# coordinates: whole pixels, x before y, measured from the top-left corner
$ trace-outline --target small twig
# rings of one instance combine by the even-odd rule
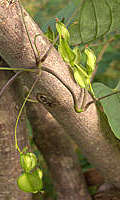
[[[82,103],[81,108],[82,109],[84,110],[86,104],[87,92],[85,88],[84,89],[84,94]]]
[[[36,72],[40,70],[36,67],[27,67],[25,68],[10,68],[9,70],[12,70],[10,69],[15,70],[20,70],[16,72],[15,75],[12,76],[5,84],[1,89],[0,92],[0,99],[6,89],[11,85],[16,78],[17,77],[23,72],[29,70],[27,71],[32,70],[33,70],[33,72],[37,71]],[[4,71],[5,69],[5,68],[4,66],[3,69]],[[7,66],[6,68],[8,71],[8,67]],[[2,67],[0,67],[1,70],[2,68]]]
[[[22,7],[20,0],[18,0],[19,5],[20,9],[23,22],[25,29],[25,30],[27,34],[28,39],[34,54],[35,58],[36,62],[37,60],[37,58],[33,45],[29,34],[27,28],[24,17],[24,15]]]
[[[113,37],[109,39],[104,45],[98,57],[97,58],[96,63],[98,64],[102,59],[103,55],[111,42],[115,39]]]
[[[109,97],[116,94],[120,93],[120,91],[116,91],[114,92],[109,94],[98,98],[93,98],[93,97],[92,95],[93,100],[89,102],[85,105],[84,111],[86,111],[91,104],[95,103],[96,105],[97,102]],[[90,95],[91,95],[91,94],[90,93]]]
[[[96,66],[91,78],[91,82],[92,82],[94,78],[98,68],[98,64],[102,59],[103,55],[111,42],[115,39],[113,37],[111,38],[104,44],[102,49],[99,54],[96,61]]]
[[[120,91],[116,91],[114,92],[109,94],[102,97],[96,99],[96,101],[99,101],[111,96],[116,94],[120,93]]]
[[[98,42],[100,43],[95,43],[88,45],[91,47],[97,47],[101,45],[103,45],[107,42]]]
[[[23,71],[18,71],[17,73],[10,78],[7,82],[6,84],[5,82],[5,84],[0,91],[0,99],[6,89],[12,84],[16,77],[18,77],[22,72]]]

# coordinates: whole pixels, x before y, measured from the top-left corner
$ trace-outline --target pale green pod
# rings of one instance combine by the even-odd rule
[[[73,69],[74,78],[75,80],[81,88],[85,88],[88,89],[89,83],[89,81],[90,83],[89,78],[86,72],[83,68],[82,65],[78,66],[77,64]]]
[[[80,49],[78,47],[74,47],[73,51],[76,57],[75,56],[74,64],[80,65],[81,57],[82,57]]]
[[[20,176],[19,177],[17,181],[17,182],[19,189],[20,189],[25,192],[27,192],[36,193],[41,191],[43,186],[42,181],[42,171],[39,169],[36,170],[32,173],[24,173]]]
[[[68,42],[66,40],[62,39],[61,40],[61,41],[58,47],[58,50],[64,61],[72,66],[74,65],[75,55],[75,54],[69,46]]]
[[[35,176],[37,177],[35,178],[39,178],[41,180],[43,176],[42,169],[41,171],[38,167],[35,171],[34,170],[32,174]]]
[[[27,152],[29,153],[23,154],[24,153],[20,154],[20,162],[21,166],[25,172],[29,172],[33,169],[34,169],[37,163],[37,159],[35,154],[33,153]]]
[[[61,36],[63,38],[68,42],[70,38],[70,36],[69,32],[66,27],[62,22],[58,21],[56,24],[56,28],[59,34],[61,40]]]
[[[89,48],[85,48],[85,53],[87,56],[87,65],[88,73],[91,73],[93,72],[95,68],[96,58],[96,57],[93,51]],[[90,74],[90,75],[91,75],[92,74]]]

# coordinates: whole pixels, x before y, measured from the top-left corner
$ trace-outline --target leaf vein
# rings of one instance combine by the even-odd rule
[[[98,25],[97,14],[93,0],[91,0],[93,6],[95,19],[96,23],[96,27],[95,32],[96,30],[95,36],[95,40],[97,37],[98,29]]]
[[[105,0],[105,3],[108,7],[110,11],[110,16],[111,22],[108,28],[108,29],[104,34],[108,33],[110,31],[113,21],[112,13],[112,9],[110,5],[107,0]]]
[[[82,12],[85,5],[85,2],[83,0],[83,5],[81,7],[80,14],[79,18],[80,16],[79,21],[79,31],[81,39],[81,43],[83,43],[82,33],[81,28],[81,17],[82,19],[81,15],[82,17]]]

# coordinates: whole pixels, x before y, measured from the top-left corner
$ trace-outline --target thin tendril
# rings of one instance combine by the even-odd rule
[[[36,84],[39,78],[39,75],[34,82],[32,86],[29,91],[29,92],[24,101],[22,105],[18,115],[17,118],[15,126],[15,143],[16,149],[20,152],[18,153],[22,153],[18,145],[17,136],[17,129],[20,118],[24,107],[27,101],[27,100],[29,97],[31,93],[34,88],[34,87]]]
[[[18,71],[17,73],[10,78],[7,82],[6,84],[5,82],[5,84],[0,91],[0,98],[4,92],[8,87],[9,86],[12,84],[16,77],[22,73],[22,71]]]
[[[28,38],[29,41],[35,57],[36,62],[37,61],[37,57],[32,43],[30,36],[27,29],[26,23],[24,17],[23,8],[22,8],[20,0],[18,0],[19,5],[20,7],[22,18],[25,28]]]
[[[14,68],[6,67],[0,67],[0,70],[4,70],[13,71],[17,70],[15,71],[26,71],[35,72],[36,70],[36,68],[20,68],[12,67]]]

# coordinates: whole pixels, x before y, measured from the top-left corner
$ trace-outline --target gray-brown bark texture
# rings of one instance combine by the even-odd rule
[[[31,105],[29,102],[28,105],[27,110],[28,118],[30,121],[33,128],[33,130],[35,142],[38,148],[42,153],[48,165],[49,170],[50,170],[56,190],[57,194],[57,199],[60,200],[75,200],[83,200],[87,200],[91,199],[87,191],[83,174],[81,169],[78,163],[77,156],[73,150],[73,144],[70,139],[66,134],[62,127],[58,124],[54,118],[45,109],[42,105],[37,104]]]
[[[22,199],[27,200],[31,200],[32,198],[31,194],[28,194],[23,192],[18,189],[17,184],[17,179],[20,174],[21,174],[21,170],[19,160],[19,154],[15,148],[14,133],[15,122],[17,117],[20,104],[21,100],[21,95],[19,90],[18,88],[19,86],[16,82],[12,87],[12,88],[7,91],[6,92],[4,96],[0,99],[0,200],[20,200]],[[19,125],[17,131],[18,141],[20,148],[21,148],[27,144],[27,139],[26,135],[27,133],[26,126],[25,113],[23,113],[20,124]],[[0,74],[0,85],[2,86],[10,78],[11,74],[10,72],[5,73],[1,71]]]
[[[34,91],[34,97],[38,92],[44,95],[46,99],[51,104],[45,104],[43,103],[45,107],[52,115],[64,129],[69,136],[77,143],[83,152],[90,162],[94,164],[96,168],[98,168],[104,176],[106,180],[114,184],[115,186],[120,188],[120,159],[119,144],[112,134],[111,130],[103,113],[99,112],[95,105],[93,104],[84,112],[80,114],[75,113],[73,107],[73,103],[72,98],[68,90],[52,75],[46,72],[42,72],[42,74]],[[0,54],[4,59],[10,66],[36,66],[35,58],[28,39],[26,33],[22,20],[18,2],[16,1],[8,5],[9,2],[1,0],[0,4]],[[80,89],[76,84],[71,77],[70,72],[67,65],[63,61],[60,56],[53,47],[47,58],[42,64],[43,66],[51,69],[58,74],[61,79],[73,89],[76,96],[79,97]],[[40,35],[37,40],[37,45],[40,52],[41,57],[43,56],[50,45],[45,37],[38,27],[29,16],[25,11],[24,13],[25,19],[29,34],[33,43],[35,35],[39,33]],[[30,87],[32,82],[36,77],[36,73],[24,73],[23,76],[25,86]],[[92,99],[88,94],[87,101],[88,102]]]

